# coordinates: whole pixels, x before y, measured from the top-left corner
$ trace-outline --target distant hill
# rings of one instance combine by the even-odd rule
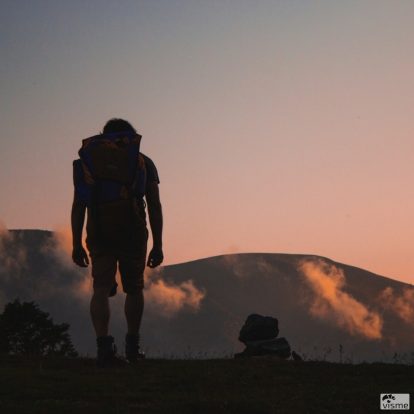
[[[230,355],[243,347],[237,340],[239,331],[249,313],[258,313],[275,316],[279,319],[280,336],[286,337],[293,348],[308,358],[325,358],[329,360],[391,360],[395,352],[399,354],[394,358],[409,358],[409,353],[414,351],[414,288],[410,285],[327,259],[310,255],[264,254],[255,253],[218,256],[165,267],[147,274],[146,289],[146,306],[142,330],[142,342],[150,356],[201,357]],[[17,297],[23,300],[34,300],[58,322],[64,321],[71,324],[71,334],[75,345],[81,353],[95,354],[95,343],[88,312],[90,289],[89,270],[84,270],[72,265],[61,239],[51,232],[36,230],[16,230],[2,233],[0,240],[0,306]],[[111,302],[113,307],[111,331],[117,339],[121,350],[125,328],[122,306],[124,295],[118,294]]]

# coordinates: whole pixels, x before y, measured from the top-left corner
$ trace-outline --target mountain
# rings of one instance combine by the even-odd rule
[[[146,305],[142,328],[142,343],[149,356],[178,357],[196,357],[229,356],[243,348],[237,339],[242,323],[251,312],[278,317],[280,336],[286,337],[294,349],[306,357],[331,360],[369,361],[398,359],[403,362],[414,356],[414,287],[407,284],[318,256],[287,254],[254,253],[218,256],[165,267],[146,273]],[[95,354],[95,342],[88,312],[91,287],[88,270],[78,268],[71,263],[68,244],[62,235],[40,230],[11,230],[0,232],[0,307],[17,297],[26,301],[34,300],[58,322],[70,322],[73,342],[81,353]],[[125,329],[123,314],[123,294],[118,294],[112,301],[111,331],[121,348]]]

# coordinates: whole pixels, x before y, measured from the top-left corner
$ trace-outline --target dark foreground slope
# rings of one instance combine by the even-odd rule
[[[100,370],[95,368],[93,360],[37,360],[9,359],[0,361],[0,410],[4,413],[34,414],[39,413],[95,413],[99,414],[112,413],[235,413],[239,414],[270,413],[379,413],[380,393],[406,393],[414,390],[414,366],[374,364],[353,365],[316,362],[297,363],[267,359],[243,360],[145,360],[136,369],[131,367]]]

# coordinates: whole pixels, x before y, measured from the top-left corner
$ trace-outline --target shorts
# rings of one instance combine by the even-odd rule
[[[90,253],[92,266],[93,288],[104,288],[110,291],[114,286],[116,282],[116,274],[118,266],[124,293],[130,294],[138,294],[144,287],[144,272],[146,264],[147,243],[142,243],[134,248],[109,250],[95,249],[90,249]]]

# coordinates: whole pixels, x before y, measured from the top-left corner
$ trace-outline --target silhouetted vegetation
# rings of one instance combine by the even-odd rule
[[[40,310],[38,305],[33,302],[20,302],[17,298],[14,302],[8,303],[5,307],[4,311],[0,316],[0,352],[4,354],[19,355],[48,356],[63,356],[76,357],[77,353],[72,343],[68,330],[70,325],[66,323],[59,324],[55,324],[49,314]]]

